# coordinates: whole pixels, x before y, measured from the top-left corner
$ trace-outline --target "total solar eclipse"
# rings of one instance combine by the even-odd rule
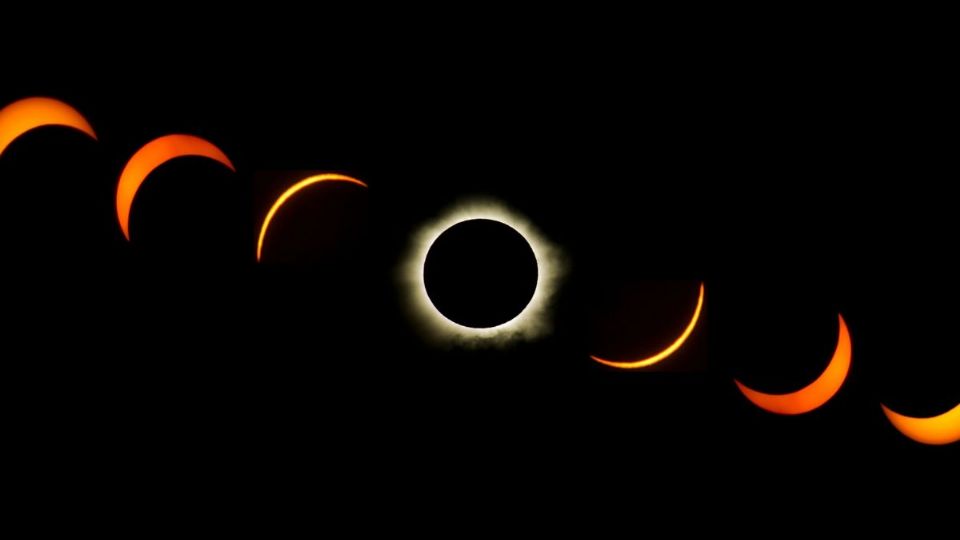
[[[474,219],[458,223],[445,230],[434,242],[427,255],[424,265],[424,282],[427,294],[438,311],[453,322],[472,328],[490,328],[506,323],[522,312],[534,295],[538,278],[537,260],[533,249],[520,233],[504,223],[488,219]]]
[[[473,199],[458,204],[442,215],[426,223],[414,234],[410,250],[402,262],[399,276],[413,322],[424,338],[439,344],[454,343],[470,346],[494,345],[499,346],[518,340],[532,340],[546,335],[551,328],[549,312],[554,293],[564,272],[564,261],[561,253],[525,218],[498,202],[485,199]]]

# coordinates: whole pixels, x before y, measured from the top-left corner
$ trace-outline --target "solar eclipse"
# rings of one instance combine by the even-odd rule
[[[401,282],[412,317],[427,338],[434,341],[475,345],[488,344],[503,344],[517,340],[538,338],[550,331],[549,306],[563,272],[563,264],[559,251],[526,219],[498,202],[487,200],[473,200],[459,204],[415,233],[412,245],[400,271]]]

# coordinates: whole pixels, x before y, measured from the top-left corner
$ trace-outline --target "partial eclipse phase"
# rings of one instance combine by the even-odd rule
[[[629,360],[611,360],[592,355],[591,358],[597,362],[612,367],[622,369],[640,369],[654,365],[662,361],[670,356],[683,346],[694,330],[700,317],[704,302],[705,290],[704,284],[701,283],[697,302],[690,320],[681,334],[667,347],[658,353],[645,358]]]
[[[322,182],[344,182],[366,188],[367,184],[355,178],[346,175],[334,173],[326,173],[310,176],[297,182],[282,193],[272,205],[265,218],[261,226],[257,242],[256,258],[259,263],[261,260],[265,241],[269,228],[270,224],[276,215],[288,200],[303,189]]]
[[[175,134],[160,137],[148,143],[138,150],[129,160],[121,173],[116,192],[116,209],[118,221],[125,238],[130,241],[129,221],[131,209],[135,195],[150,173],[168,161],[180,157],[193,156],[206,157],[222,164],[232,171],[236,171],[228,157],[215,145],[201,138],[190,135]]]
[[[20,100],[10,104],[0,110],[0,156],[11,143],[26,132],[44,126],[61,126],[68,127],[81,131],[96,140],[97,136],[88,121],[77,110],[63,102],[55,99],[42,97],[33,97]]]
[[[945,445],[960,441],[960,404],[942,414],[930,417],[919,418],[906,416],[896,412],[881,403],[882,410],[893,426],[905,436],[919,443],[930,445]]]
[[[787,415],[795,415],[807,413],[822,406],[836,394],[844,383],[850,369],[852,354],[852,344],[849,331],[842,315],[838,315],[839,325],[839,334],[834,354],[826,368],[818,378],[804,388],[794,392],[783,394],[770,394],[761,392],[748,387],[739,381],[735,380],[737,386],[747,399],[760,408],[772,413]]]

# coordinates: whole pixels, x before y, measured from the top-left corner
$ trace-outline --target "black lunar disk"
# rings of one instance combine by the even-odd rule
[[[533,249],[521,234],[506,224],[488,219],[473,219],[453,225],[441,234],[429,249],[424,265],[424,281],[427,294],[438,311],[455,323],[472,328],[490,328],[510,321],[523,311],[534,295],[538,279],[538,267]]]

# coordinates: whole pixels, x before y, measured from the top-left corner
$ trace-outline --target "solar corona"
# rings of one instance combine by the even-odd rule
[[[394,274],[396,289],[409,326],[436,354],[446,354],[449,349],[490,348],[489,356],[503,356],[505,348],[547,343],[557,324],[556,306],[562,284],[574,288],[568,253],[576,254],[576,243],[561,248],[527,216],[538,215],[532,207],[526,215],[495,198],[475,197],[457,201],[432,218],[423,218],[429,212],[408,213],[416,227],[401,226],[398,231],[408,244],[398,243],[385,269]],[[230,157],[213,142],[195,135],[176,133],[149,140],[106,177],[107,190],[117,181],[112,199],[117,224],[127,242],[120,241],[110,217],[110,192],[105,199],[106,238],[112,238],[119,253],[132,253],[130,220],[133,203],[142,185],[157,168],[174,159],[189,156],[205,157],[240,175]],[[730,375],[722,376],[735,404],[746,402],[773,415],[757,414],[755,418],[790,425],[782,416],[804,415],[817,410],[833,413],[838,406],[824,407],[841,391],[849,378],[857,376],[853,364],[853,337],[843,314],[831,307],[838,323],[836,343],[826,366],[814,380],[792,392],[776,394],[764,392],[733,378],[738,394],[732,390]],[[49,97],[25,97],[0,108],[0,161],[16,162],[20,147],[40,142],[27,137],[11,149],[11,145],[29,131],[52,126],[70,129],[100,141],[86,117],[68,103]],[[639,358],[609,358],[591,354],[576,340],[570,358],[580,358],[586,373],[628,382],[634,376],[653,379],[643,368],[668,365],[685,348],[705,317],[707,281],[700,281],[695,302],[683,303],[685,326],[655,346],[663,349]],[[287,188],[272,203],[265,215],[254,217],[260,226],[242,232],[246,259],[255,264],[270,259],[270,246],[284,227],[278,221],[271,240],[270,226],[276,217],[294,215],[286,203],[314,185],[337,183],[372,194],[391,179],[326,172],[302,177]],[[890,438],[909,445],[940,446],[960,442],[960,404],[933,415],[910,416],[897,411],[916,412],[896,404],[894,409],[883,403],[872,411],[892,427]],[[870,340],[853,324],[859,348],[858,363],[879,347],[859,347]],[[823,343],[826,357],[833,338],[810,336],[814,343]],[[711,312],[722,295],[711,281]],[[546,220],[539,220],[555,238],[564,238]],[[862,313],[844,308],[852,320]],[[326,309],[319,300],[310,309]],[[350,295],[349,301],[370,312]],[[319,337],[325,329],[319,324],[316,331]],[[342,230],[330,232],[341,239]],[[617,298],[621,304],[634,303]],[[34,162],[26,170],[37,169]],[[822,419],[818,414],[806,418]]]

